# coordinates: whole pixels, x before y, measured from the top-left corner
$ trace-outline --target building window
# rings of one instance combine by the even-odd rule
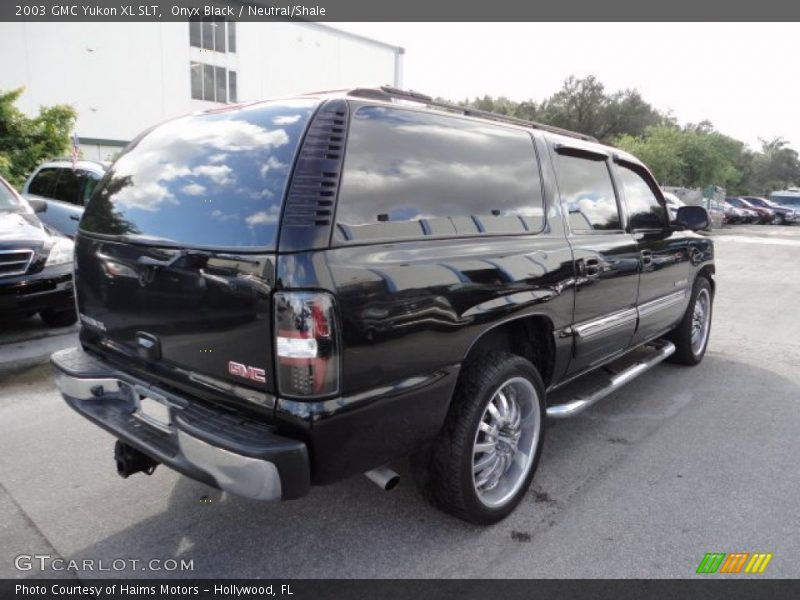
[[[190,65],[191,85],[191,94],[194,99],[223,103],[237,101],[236,72],[222,67],[192,61]]]
[[[200,20],[193,20],[189,21],[190,31],[190,45],[205,50],[226,53],[236,53],[236,32],[235,23],[208,18]]]

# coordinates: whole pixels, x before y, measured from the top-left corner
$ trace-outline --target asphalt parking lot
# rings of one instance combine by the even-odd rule
[[[769,552],[775,555],[762,577],[800,577],[800,435],[800,322],[798,318],[800,227],[737,226],[717,232],[717,293],[710,345],[705,361],[694,369],[664,363],[575,419],[555,423],[547,429],[544,454],[529,496],[510,518],[490,528],[473,527],[434,510],[418,496],[405,464],[396,465],[404,479],[395,490],[386,494],[362,476],[313,491],[306,499],[270,505],[230,496],[160,467],[151,478],[140,474],[123,481],[114,471],[112,437],[71,412],[55,391],[48,366],[36,362],[46,351],[70,344],[74,331],[49,332],[35,322],[7,324],[0,341],[0,437],[0,577],[37,577],[55,574],[16,570],[13,559],[20,554],[46,554],[80,560],[181,559],[193,561],[193,571],[81,571],[80,578],[116,576],[305,578],[310,577],[622,577],[691,577],[706,552]]]

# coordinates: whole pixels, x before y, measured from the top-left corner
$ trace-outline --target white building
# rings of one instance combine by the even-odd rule
[[[17,106],[32,116],[43,105],[70,104],[79,112],[76,128],[84,158],[107,160],[141,131],[166,119],[229,102],[261,99],[311,91],[358,86],[401,85],[403,49],[317,23],[252,22],[112,23],[0,23],[0,56],[6,57],[0,73],[0,90],[26,88]]]

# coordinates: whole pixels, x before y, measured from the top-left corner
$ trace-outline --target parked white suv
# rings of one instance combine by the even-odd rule
[[[47,203],[47,210],[38,214],[40,221],[68,237],[74,237],[87,200],[89,199],[94,188],[105,173],[109,165],[105,163],[88,160],[78,160],[74,166],[70,158],[52,160],[42,164],[33,172],[24,185],[22,192],[26,198],[41,199]]]

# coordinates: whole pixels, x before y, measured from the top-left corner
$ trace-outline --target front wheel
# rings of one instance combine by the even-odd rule
[[[701,362],[706,351],[709,339],[712,316],[713,302],[713,292],[709,280],[701,275],[695,282],[689,304],[683,318],[679,324],[671,333],[669,337],[676,347],[676,352],[671,356],[671,361],[686,365],[695,365]]]
[[[474,358],[462,370],[444,427],[430,449],[412,459],[416,480],[430,500],[441,509],[467,521],[478,524],[491,524],[505,518],[521,501],[530,485],[541,453],[545,412],[544,385],[536,368],[522,357],[507,352],[489,352]]]

